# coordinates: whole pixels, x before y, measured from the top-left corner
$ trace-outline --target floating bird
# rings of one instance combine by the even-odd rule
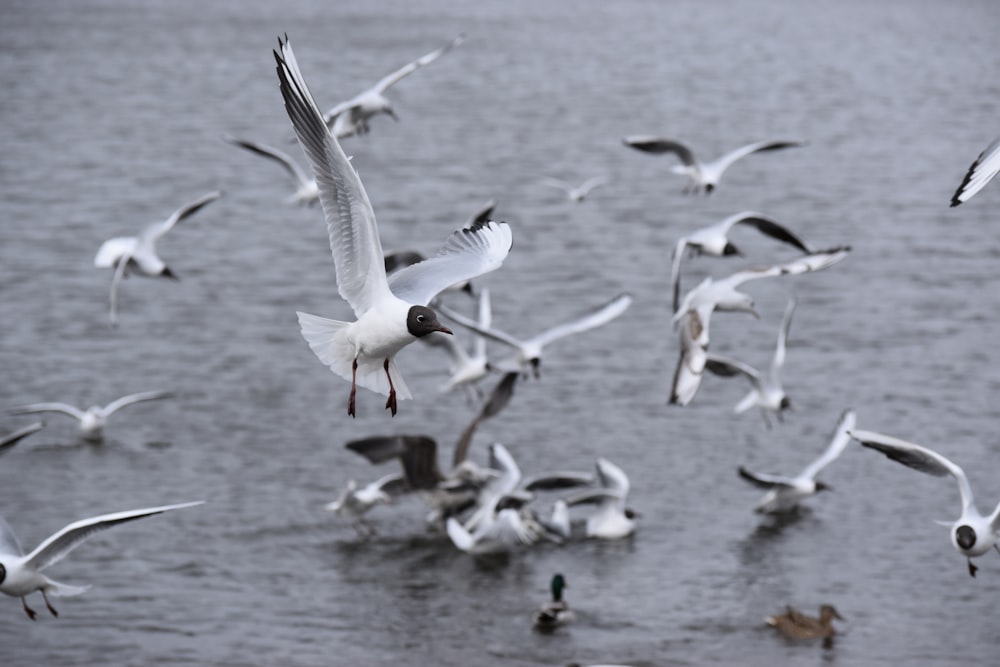
[[[695,193],[702,189],[708,195],[714,190],[726,169],[736,161],[754,153],[778,150],[787,148],[803,146],[804,142],[792,141],[763,141],[747,145],[727,153],[712,161],[704,163],[698,161],[691,149],[679,142],[665,138],[650,136],[631,136],[624,139],[625,145],[644,152],[655,154],[673,153],[683,163],[674,167],[673,172],[689,176],[689,182],[683,193]]]
[[[506,508],[485,516],[474,531],[470,532],[454,517],[448,517],[446,524],[446,531],[453,544],[462,551],[476,555],[496,554],[508,552],[522,546],[532,544],[537,541],[538,535],[525,524],[518,509]]]
[[[622,469],[604,458],[599,458],[596,463],[597,478],[600,488],[580,492],[564,499],[569,507],[589,503],[598,505],[597,510],[586,519],[586,536],[605,539],[618,539],[631,535],[635,529],[635,519],[638,515],[632,510],[625,507],[625,502],[630,489],[629,479]]]
[[[577,203],[582,202],[589,194],[594,189],[608,183],[607,177],[603,176],[597,176],[584,181],[581,185],[577,186],[567,182],[558,179],[548,178],[541,182],[545,185],[563,191],[569,201]]]
[[[542,631],[550,631],[573,620],[574,614],[563,598],[563,590],[569,587],[563,575],[557,573],[551,578],[550,587],[552,599],[544,604],[532,614],[532,620],[535,628]]]
[[[754,473],[741,466],[738,473],[741,477],[758,487],[769,490],[754,509],[759,513],[776,513],[788,511],[797,507],[800,501],[821,491],[828,490],[832,487],[815,478],[820,471],[839,457],[850,441],[849,431],[855,427],[856,421],[855,413],[851,410],[846,410],[840,417],[832,438],[826,449],[820,457],[811,463],[795,477],[768,474]]]
[[[753,387],[734,409],[735,414],[740,414],[755,406],[760,407],[766,424],[770,427],[770,422],[767,417],[768,410],[774,412],[780,422],[784,410],[790,409],[791,403],[784,389],[781,379],[781,372],[784,365],[786,353],[786,345],[796,301],[792,298],[787,305],[779,331],[776,348],[770,365],[766,372],[761,372],[748,364],[737,360],[712,354],[707,354],[705,368],[717,375],[727,377],[742,375],[750,381]]]
[[[949,526],[953,546],[967,558],[969,573],[974,577],[978,568],[972,562],[971,558],[983,555],[993,546],[1000,554],[1000,546],[997,542],[1000,537],[1000,502],[989,516],[982,516],[976,508],[970,483],[963,469],[945,457],[927,448],[890,436],[864,430],[851,430],[850,435],[864,446],[881,452],[890,458],[916,470],[935,476],[951,475],[957,481],[962,503],[962,512],[959,518],[953,522],[939,521],[939,524]]]
[[[398,122],[398,118],[389,99],[384,94],[393,85],[416,70],[433,62],[464,41],[464,35],[460,35],[447,44],[407,64],[379,80],[375,85],[352,98],[331,108],[322,118],[334,136],[339,139],[354,135],[366,134],[369,130],[369,120],[379,113],[384,113]]]
[[[752,296],[738,289],[743,283],[761,278],[794,275],[824,269],[845,259],[850,249],[846,246],[809,255],[778,265],[741,271],[719,280],[707,278],[686,294],[672,320],[680,329],[680,356],[674,376],[669,403],[684,406],[693,399],[699,388],[706,362],[709,343],[709,326],[711,314],[716,311],[744,311],[759,317]]]
[[[117,237],[107,240],[100,246],[94,261],[95,268],[114,268],[110,291],[110,321],[113,326],[117,326],[118,318],[118,290],[121,279],[133,271],[142,275],[154,277],[158,276],[177,280],[177,277],[158,255],[156,249],[156,243],[178,223],[186,219],[208,204],[222,196],[221,192],[216,191],[206,194],[175,211],[166,221],[150,224],[138,236],[128,237]]]
[[[825,604],[820,607],[820,618],[811,617],[789,606],[786,609],[786,614],[779,616],[770,616],[765,619],[767,624],[777,629],[785,636],[790,639],[800,640],[811,639],[823,639],[828,640],[837,633],[832,624],[833,619],[844,620],[832,605]]]
[[[522,475],[520,468],[507,448],[501,443],[494,443],[489,446],[489,467],[500,473],[491,479],[481,488],[476,501],[476,507],[473,513],[463,524],[464,528],[469,531],[474,531],[488,516],[493,516],[502,508],[498,507],[504,498],[514,493],[520,482]],[[514,509],[520,509],[519,505]]]
[[[993,179],[1000,170],[1000,137],[991,143],[974,161],[951,199],[951,207],[958,206],[971,198]]]
[[[320,191],[320,199],[327,222],[339,293],[353,309],[358,319],[354,322],[338,321],[298,312],[302,334],[318,358],[334,372],[352,382],[347,414],[354,416],[357,385],[388,396],[386,406],[395,416],[398,399],[411,398],[393,357],[407,344],[436,331],[450,333],[427,305],[442,289],[499,268],[513,242],[508,224],[489,222],[454,232],[436,256],[395,272],[388,280],[374,214],[364,186],[336,139],[330,134],[300,72],[287,37],[274,54],[285,107],[300,142],[310,160]]]
[[[349,517],[359,536],[364,537],[370,537],[376,533],[374,526],[367,522],[364,515],[378,504],[391,504],[396,497],[405,493],[410,490],[403,475],[395,473],[383,477],[359,489],[354,479],[349,480],[347,487],[336,500],[325,505],[325,509],[341,516]]]
[[[75,418],[79,421],[79,427],[82,437],[91,441],[99,441],[103,436],[103,430],[109,417],[120,409],[136,403],[173,397],[173,393],[162,391],[147,391],[123,396],[102,407],[96,405],[83,410],[71,405],[59,402],[48,402],[32,404],[9,409],[11,413],[20,414],[51,412],[62,413]]]
[[[319,198],[319,192],[317,183],[315,178],[311,178],[288,154],[276,148],[262,144],[232,137],[225,137],[226,141],[263,157],[273,160],[282,166],[291,176],[295,183],[296,192],[287,199],[288,203],[309,206],[315,205]]]
[[[793,246],[806,254],[816,254],[816,250],[788,229],[774,220],[752,211],[745,211],[728,217],[717,224],[703,228],[679,239],[675,245],[672,257],[671,283],[673,295],[673,311],[678,309],[680,285],[679,277],[681,260],[688,250],[700,255],[721,256],[743,255],[739,249],[729,240],[728,235],[735,225],[747,225],[753,227],[763,234]]]
[[[177,509],[200,505],[203,501],[191,502],[108,514],[81,520],[68,525],[45,540],[29,554],[25,555],[17,538],[5,521],[0,517],[0,592],[13,597],[20,597],[25,613],[34,621],[37,613],[26,604],[26,595],[36,591],[41,592],[47,608],[54,617],[59,615],[49,602],[47,594],[58,596],[69,596],[81,594],[89,588],[58,583],[45,576],[42,571],[60,561],[71,551],[86,539],[95,533],[129,521]]]
[[[442,314],[461,325],[489,339],[511,347],[515,350],[514,362],[517,368],[524,370],[530,367],[538,378],[543,348],[554,341],[576,333],[580,333],[604,325],[620,316],[631,305],[632,297],[628,294],[620,294],[605,304],[571,321],[554,326],[531,338],[522,340],[493,327],[482,327],[476,322],[452,310],[442,306],[438,308]],[[507,369],[508,365],[500,364],[501,368]]]
[[[6,435],[0,438],[0,455],[11,448],[21,440],[26,437],[44,428],[44,422],[36,422]]]

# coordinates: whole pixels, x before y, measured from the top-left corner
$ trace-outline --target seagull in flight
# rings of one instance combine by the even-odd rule
[[[673,295],[673,308],[676,313],[678,307],[680,284],[679,278],[681,261],[685,254],[692,253],[700,255],[721,256],[743,255],[741,251],[729,240],[728,235],[735,225],[745,225],[753,227],[763,234],[797,248],[807,255],[817,253],[815,249],[787,228],[772,219],[752,211],[744,211],[728,217],[718,223],[701,229],[681,238],[676,242],[672,256],[671,284]]]
[[[319,187],[321,204],[326,218],[339,293],[352,308],[358,319],[351,323],[298,312],[302,334],[317,357],[335,373],[352,381],[347,413],[354,417],[357,385],[388,396],[386,407],[395,416],[398,400],[412,397],[393,358],[403,347],[435,331],[450,333],[427,304],[440,292],[453,285],[499,268],[513,245],[509,225],[490,221],[452,233],[437,255],[397,271],[388,279],[374,213],[364,185],[336,139],[331,135],[301,73],[286,36],[274,53],[284,104],[299,141],[308,156]]]
[[[548,178],[541,182],[545,185],[563,191],[569,201],[579,203],[583,201],[593,189],[608,183],[607,177],[603,176],[597,176],[589,179],[578,186],[572,184],[558,179]]]
[[[389,99],[385,95],[388,89],[405,77],[419,69],[433,62],[464,41],[464,35],[459,35],[445,45],[409,63],[380,79],[375,85],[352,98],[331,108],[322,118],[334,136],[339,139],[368,133],[370,119],[380,113],[384,113],[398,122],[398,118]]]
[[[976,194],[1000,172],[1000,138],[997,138],[983,151],[971,165],[952,198],[950,206],[955,207],[965,202]]]
[[[58,402],[45,402],[26,405],[9,409],[13,414],[23,414],[53,412],[65,414],[78,420],[80,432],[83,438],[92,441],[100,441],[103,435],[103,430],[109,417],[119,410],[129,405],[142,402],[169,398],[173,396],[172,392],[158,391],[149,391],[127,395],[113,401],[102,407],[95,405],[83,410],[69,404]]]
[[[801,500],[825,490],[831,490],[830,486],[816,479],[819,472],[839,457],[851,440],[849,433],[856,425],[856,416],[852,410],[846,410],[840,417],[832,438],[822,455],[811,463],[795,477],[751,472],[742,466],[738,468],[740,477],[760,488],[767,489],[767,492],[754,509],[759,513],[779,513],[795,509]]]
[[[316,179],[311,177],[286,153],[276,148],[262,144],[232,137],[224,137],[227,142],[274,161],[283,167],[290,175],[295,182],[296,192],[289,197],[288,202],[294,204],[312,206],[319,200],[319,192]]]
[[[755,406],[760,407],[766,423],[770,429],[770,422],[767,417],[767,411],[774,411],[781,422],[783,411],[791,407],[791,403],[783,387],[780,375],[784,365],[786,354],[786,345],[796,301],[792,298],[786,307],[779,332],[776,348],[767,372],[763,373],[743,362],[711,353],[707,355],[705,368],[717,375],[724,377],[743,375],[750,381],[753,387],[746,397],[738,403],[734,410],[735,414],[740,414]]]
[[[450,319],[488,339],[501,343],[515,350],[515,360],[519,368],[523,370],[530,366],[537,379],[543,350],[546,345],[564,337],[596,328],[604,325],[620,316],[631,305],[632,297],[624,292],[608,302],[573,320],[552,327],[528,339],[520,339],[493,327],[484,327],[475,321],[443,306],[438,307],[441,313]]]
[[[962,504],[962,512],[959,518],[953,522],[941,521],[936,522],[950,527],[951,540],[954,548],[967,557],[969,573],[974,577],[978,568],[972,562],[971,558],[983,555],[993,546],[1000,554],[1000,502],[989,516],[982,516],[976,507],[970,483],[963,469],[942,455],[925,447],[894,437],[870,431],[852,430],[849,434],[864,446],[881,452],[889,458],[921,472],[940,477],[951,475],[957,482]]]
[[[673,153],[683,164],[674,167],[673,172],[688,176],[689,182],[684,190],[684,194],[695,193],[702,189],[708,195],[715,189],[726,169],[738,160],[754,153],[779,150],[787,148],[803,146],[804,142],[792,141],[762,141],[743,146],[725,154],[709,162],[701,163],[689,147],[675,140],[652,136],[629,136],[623,140],[625,145],[644,152],[655,154]]]
[[[31,424],[4,436],[0,437],[0,454],[2,454],[15,445],[24,438],[40,430],[45,426],[44,422],[39,421]]]
[[[488,375],[492,369],[487,354],[486,339],[478,333],[473,332],[473,348],[468,352],[451,336],[440,334],[433,334],[422,339],[431,345],[442,349],[448,355],[450,376],[441,389],[442,394],[457,387],[461,387],[472,392],[478,392],[481,398],[482,393],[478,388],[477,383]],[[478,299],[477,322],[483,328],[491,327],[492,315],[489,290],[484,288],[479,292]]]
[[[106,241],[100,246],[94,261],[95,268],[114,268],[110,291],[110,320],[113,327],[118,325],[118,289],[122,278],[127,276],[130,271],[134,271],[142,275],[178,279],[156,252],[156,243],[178,223],[189,217],[208,204],[221,197],[223,193],[215,191],[206,194],[175,211],[166,221],[149,224],[138,236],[113,238]]]
[[[41,572],[47,568],[57,563],[93,534],[130,521],[174,510],[200,505],[203,501],[185,503],[107,514],[77,521],[68,525],[45,540],[29,554],[25,555],[16,535],[0,516],[0,592],[13,597],[21,597],[24,612],[34,621],[37,613],[27,605],[26,596],[35,591],[40,592],[50,613],[54,616],[59,615],[48,599],[48,594],[59,596],[79,595],[87,590],[90,586],[73,586],[53,581]]]
[[[325,505],[325,509],[341,516],[350,517],[354,528],[360,537],[369,537],[375,534],[375,528],[365,520],[364,515],[379,504],[391,504],[395,498],[410,490],[403,475],[399,473],[393,473],[385,476],[360,488],[354,479],[349,480],[348,485],[337,499]]]

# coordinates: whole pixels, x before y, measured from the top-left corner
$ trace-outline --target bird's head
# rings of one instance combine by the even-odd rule
[[[735,245],[730,242],[727,242],[723,250],[723,256],[743,256],[743,254]]]
[[[167,278],[177,281],[179,281],[179,277],[171,271],[171,270],[168,266],[164,265],[164,266],[160,273],[161,276]]]
[[[954,534],[956,544],[961,548],[967,550],[972,548],[975,544],[977,540],[976,532],[972,527],[963,524],[957,527]]]
[[[820,481],[815,481],[815,490],[817,493],[821,491],[829,491],[834,489],[829,485],[824,482]]]
[[[420,338],[434,332],[439,332],[447,334],[453,334],[453,332],[438,321],[436,313],[432,309],[425,306],[414,305],[409,309],[407,319],[407,331],[416,338]]]
[[[779,406],[780,411],[788,410],[791,409],[791,401],[787,396],[783,396],[780,401]]]

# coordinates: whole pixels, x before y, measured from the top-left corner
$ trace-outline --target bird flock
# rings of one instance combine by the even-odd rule
[[[349,521],[362,541],[379,533],[369,514],[376,508],[396,505],[403,496],[418,496],[428,509],[424,522],[460,551],[480,558],[523,551],[536,544],[562,548],[577,539],[628,539],[640,525],[642,515],[629,505],[630,480],[622,466],[601,455],[584,470],[552,469],[524,475],[511,447],[495,441],[486,447],[487,463],[478,465],[470,455],[478,424],[496,417],[513,399],[518,382],[543,382],[543,350],[563,338],[613,324],[632,304],[632,295],[621,293],[533,336],[506,332],[512,325],[494,322],[492,300],[518,297],[475,285],[477,278],[499,270],[517,245],[511,225],[493,218],[495,202],[489,202],[464,225],[445,237],[435,255],[384,253],[373,207],[357,170],[340,143],[341,139],[366,140],[379,113],[399,120],[386,94],[393,85],[463,44],[464,34],[381,78],[375,85],[322,113],[285,35],[274,53],[279,95],[309,167],[277,147],[227,135],[225,142],[280,164],[294,182],[288,203],[323,209],[336,276],[336,291],[356,316],[350,323],[298,311],[300,333],[319,361],[350,385],[346,402],[348,416],[356,416],[358,389],[386,396],[385,408],[393,417],[416,392],[406,382],[396,356],[413,342],[439,351],[447,377],[438,392],[461,390],[476,413],[456,440],[449,466],[440,463],[436,437],[417,433],[373,436],[344,444],[375,466],[399,466],[367,484],[348,479],[341,494],[324,508]],[[663,278],[670,318],[677,333],[677,362],[670,387],[664,387],[664,413],[689,405],[699,392],[705,375],[746,378],[750,391],[733,409],[737,415],[758,407],[768,428],[793,406],[781,380],[798,299],[790,294],[776,333],[774,356],[766,370],[710,350],[709,326],[713,313],[738,311],[761,317],[744,285],[765,277],[789,282],[803,274],[824,271],[848,259],[852,247],[817,248],[788,225],[756,211],[742,211],[677,239]],[[767,492],[754,508],[761,514],[796,512],[804,499],[832,487],[816,476],[845,452],[852,439],[904,465],[933,476],[951,476],[957,481],[962,504],[960,518],[948,523],[952,544],[967,560],[970,576],[977,574],[972,559],[1000,547],[1000,504],[986,516],[977,510],[965,471],[942,454],[898,438],[857,428],[855,411],[845,408],[824,451],[795,477],[738,468],[738,477]],[[94,533],[133,520],[202,504],[198,501],[107,514],[71,523],[26,555],[11,528],[0,518],[0,592],[20,598],[26,616],[37,618],[26,597],[39,591],[48,610],[57,616],[48,596],[81,594],[86,588],[58,583],[41,574]],[[123,326],[119,293],[129,275],[178,279],[156,248],[165,234],[224,195],[213,190],[178,208],[164,221],[145,226],[137,235],[111,238],[99,247],[93,265],[111,272],[107,317],[112,327]],[[679,163],[671,171],[686,178],[682,193],[711,195],[728,168],[752,155],[808,146],[804,141],[756,141],[704,163],[680,140],[637,134],[623,138],[624,146],[653,155],[673,155]],[[685,293],[681,282],[706,264],[693,257],[744,257],[730,235],[748,227],[801,253],[791,260],[744,267],[724,277],[705,276]],[[38,402],[9,408],[9,414],[63,413],[78,420],[81,438],[100,443],[109,416],[129,405],[172,398],[170,391],[145,391],[83,410],[63,402]],[[793,639],[830,638],[837,610],[825,604],[816,620],[792,608],[767,621]],[[953,207],[967,202],[1000,171],[1000,138],[989,145],[971,165],[950,202]],[[575,618],[563,597],[566,579],[557,573],[551,581],[552,600],[531,615],[535,627],[549,632]],[[539,183],[562,192],[571,204],[582,204],[596,189],[613,181],[600,174],[578,186],[549,177]],[[14,429],[0,440],[0,455],[45,426],[40,421]],[[490,345],[503,348],[508,356],[494,359]],[[499,378],[488,393],[481,386],[491,378]]]

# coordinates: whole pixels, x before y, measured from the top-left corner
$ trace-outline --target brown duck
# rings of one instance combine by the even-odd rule
[[[784,615],[767,617],[766,622],[779,630],[782,634],[791,639],[828,639],[837,633],[831,622],[834,618],[844,620],[832,605],[825,604],[820,607],[820,614],[819,618],[812,617],[788,606]]]

